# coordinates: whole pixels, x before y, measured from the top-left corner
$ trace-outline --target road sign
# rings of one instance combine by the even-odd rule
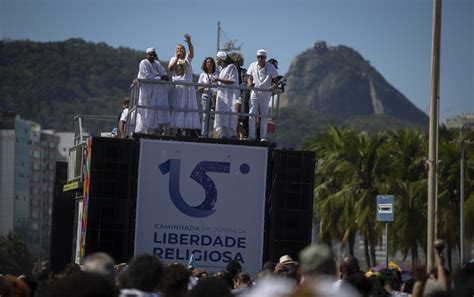
[[[376,220],[379,221],[385,221],[385,222],[394,220],[394,195],[377,195],[376,199],[377,207],[376,206],[377,211]]]

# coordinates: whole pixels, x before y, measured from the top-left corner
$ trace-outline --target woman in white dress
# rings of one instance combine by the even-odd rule
[[[211,111],[211,107],[215,105],[216,90],[214,89],[202,87],[198,87],[198,92],[202,93],[201,98],[201,107],[203,111],[202,122],[202,135],[204,136],[208,135],[209,126],[211,126],[209,114],[205,113]],[[198,83],[207,84],[212,84],[214,80],[219,77],[219,72],[216,68],[216,63],[212,57],[206,57],[201,67],[203,71],[200,75]]]
[[[218,78],[214,79],[214,82],[217,82],[221,85],[229,85],[238,86],[239,79],[238,76],[238,71],[236,67],[232,62],[232,61],[225,52],[219,51],[216,59],[217,63],[221,68],[221,70]],[[235,106],[240,90],[231,88],[219,88],[217,93],[216,108],[216,112],[235,112]],[[216,115],[215,128],[216,130],[222,138],[236,138],[237,115],[217,114]]]
[[[172,80],[176,82],[180,81],[185,82],[192,82],[193,75],[191,63],[194,56],[194,49],[191,40],[191,36],[185,33],[184,37],[189,49],[189,53],[186,53],[186,48],[181,44],[177,44],[175,57],[172,57],[168,67],[172,74]],[[177,111],[173,110],[171,114],[171,128],[178,128],[178,135],[196,135],[195,130],[201,129],[200,128],[199,112],[193,112]],[[176,85],[173,92],[174,98],[173,109],[185,109],[198,110],[195,87],[192,86]]]

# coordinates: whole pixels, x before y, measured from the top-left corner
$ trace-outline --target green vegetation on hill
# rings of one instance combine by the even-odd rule
[[[0,41],[0,47],[2,54],[0,58],[0,79],[2,83],[0,87],[1,96],[0,101],[2,109],[18,113],[24,118],[38,122],[45,128],[51,128],[59,130],[72,130],[74,115],[81,113],[114,115],[120,110],[121,100],[129,94],[129,88],[131,81],[137,74],[139,61],[144,57],[140,52],[126,48],[113,48],[103,43],[93,43],[78,39],[70,39],[63,42],[54,42],[42,43],[27,41]]]

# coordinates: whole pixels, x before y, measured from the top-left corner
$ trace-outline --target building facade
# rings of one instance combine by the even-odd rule
[[[31,121],[25,120],[14,114],[3,112],[0,116],[0,199],[0,234],[6,234],[11,231],[16,233],[22,237],[26,243],[31,254],[36,258],[47,258],[49,254],[49,242],[51,226],[51,219],[55,177],[55,164],[59,157],[58,147],[59,137],[50,132],[42,131],[40,125]]]

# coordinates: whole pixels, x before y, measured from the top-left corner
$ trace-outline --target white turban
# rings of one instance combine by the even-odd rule
[[[224,51],[219,51],[218,53],[217,51],[216,57],[221,60],[225,61],[227,58],[227,53],[223,52]]]
[[[265,56],[266,58],[267,54],[266,50],[262,49],[259,49],[257,52],[257,56]]]
[[[149,53],[156,52],[154,47],[151,47],[146,49],[146,53]]]

